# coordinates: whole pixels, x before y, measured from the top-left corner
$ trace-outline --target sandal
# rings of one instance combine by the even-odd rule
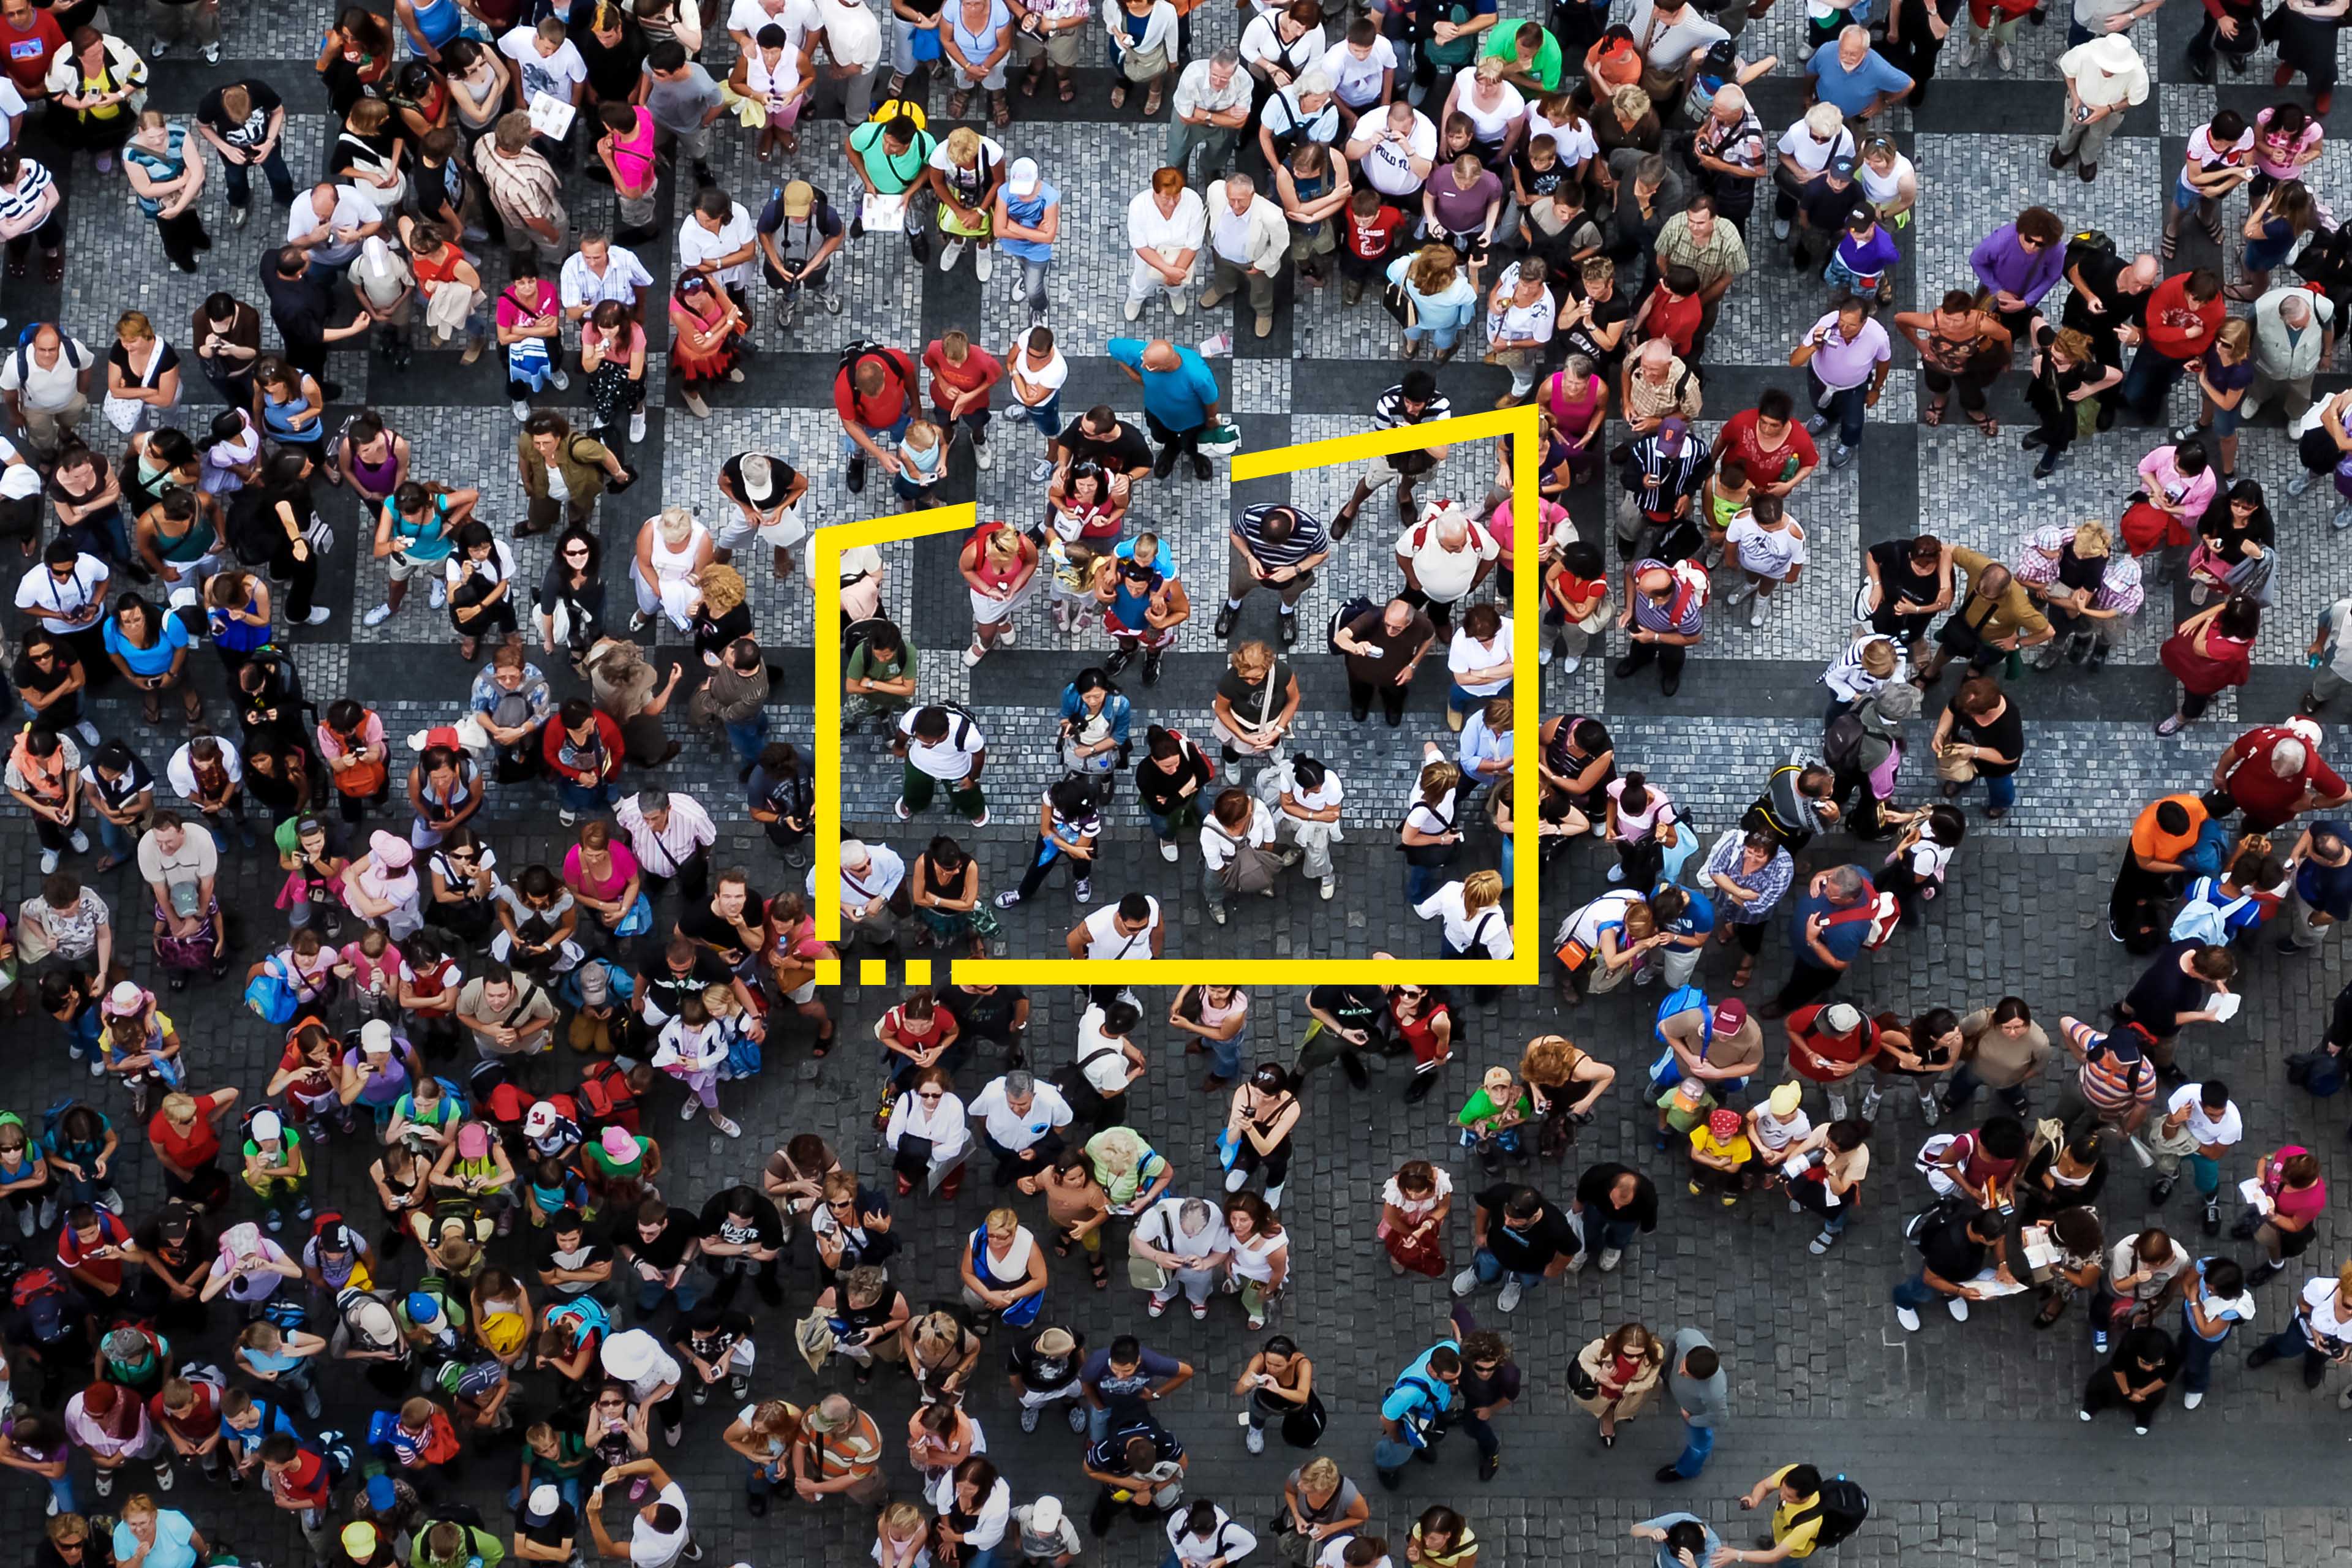
[[[156,692],[147,691],[142,694],[142,721],[151,725],[159,724],[161,720],[160,701]]]
[[[1109,1281],[1107,1265],[1099,1252],[1089,1255],[1090,1274],[1094,1289],[1099,1290],[1107,1289]]]
[[[2000,428],[1999,420],[1986,412],[1963,410],[1970,423],[1979,429],[1987,438],[1998,437]]]
[[[1924,413],[1922,421],[1927,426],[1937,427],[1942,425],[1948,404],[1948,397],[1937,399],[1930,404]]]
[[[1743,959],[1735,971],[1731,983],[1735,989],[1745,987],[1752,981],[1755,966],[1753,959]]]
[[[1074,101],[1076,95],[1074,82],[1067,73],[1056,72],[1057,90],[1059,100],[1067,103]]]
[[[1045,68],[1041,65],[1025,73],[1022,80],[1020,90],[1024,98],[1034,98],[1042,81]]]
[[[2204,230],[2218,247],[2224,245],[2222,224],[2218,216],[2203,224]]]
[[[945,118],[951,121],[962,118],[970,98],[969,91],[958,91],[950,93],[945,107]]]
[[[1109,99],[1110,106],[1115,109],[1123,108],[1127,96],[1128,89],[1125,82],[1113,85]]]
[[[62,283],[65,272],[64,254],[60,249],[45,254],[43,260],[43,279],[46,283],[55,285]]]
[[[1008,96],[1001,91],[990,93],[990,119],[992,125],[1000,129],[1010,126],[1013,118]]]
[[[1147,94],[1142,109],[1142,115],[1148,119],[1157,114],[1161,107],[1162,96],[1160,86],[1155,82]]]
[[[2160,257],[2166,260],[2173,259],[2177,252],[2179,240],[2177,233],[2168,231],[2162,235],[2159,247]]]

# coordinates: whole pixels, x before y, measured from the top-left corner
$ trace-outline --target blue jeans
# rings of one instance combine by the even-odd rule
[[[1200,814],[1197,808],[1188,804],[1179,808],[1179,812],[1164,815],[1146,808],[1146,813],[1156,838],[1160,842],[1175,842],[1179,832],[1188,826],[1196,827],[1200,825]]]
[[[1686,1479],[1695,1478],[1700,1474],[1712,1452],[1715,1440],[1713,1426],[1695,1425],[1685,1422],[1685,1447],[1673,1463],[1676,1473]]]
[[[1895,1286],[1892,1293],[1893,1303],[1898,1308],[1908,1309],[1916,1312],[1923,1308],[1934,1305],[1940,1300],[1940,1295],[1927,1286],[1924,1270]]]
[[[1474,1253],[1472,1264],[1480,1284],[1494,1284],[1507,1277],[1519,1284],[1523,1289],[1535,1289],[1543,1283],[1543,1276],[1539,1274],[1504,1269],[1490,1249],[1480,1247]]]
[[[1016,400],[1013,406],[1019,416],[1033,425],[1049,443],[1057,438],[1062,429],[1060,415],[1060,395],[1057,391],[1042,404],[1032,405],[1022,405]]]
[[[657,1281],[639,1279],[636,1290],[636,1304],[640,1317],[648,1317],[658,1310],[665,1298],[674,1298],[681,1317],[692,1311],[700,1298],[702,1275],[690,1268],[673,1289]]]
[[[1605,1222],[1600,1226],[1599,1244],[1603,1249],[1622,1252],[1631,1247],[1639,1229],[1638,1223],[1631,1220]]]
[[[2184,1325],[2179,1335],[2181,1351],[2181,1374],[2185,1392],[2203,1394],[2209,1389],[2210,1364],[2230,1336],[2226,1331],[2220,1339],[2206,1340]]]
[[[595,785],[582,785],[558,777],[554,784],[562,808],[575,812],[598,810],[616,804],[621,793],[619,782],[615,779]]]
[[[745,1460],[747,1495],[753,1498],[767,1498],[779,1483],[771,1478],[768,1466]]]
[[[1241,1047],[1248,1034],[1245,1027],[1232,1039],[1226,1041],[1204,1040],[1210,1058],[1212,1075],[1233,1080],[1241,1075]]]
[[[755,763],[763,747],[770,725],[768,714],[762,710],[748,720],[724,722],[723,726],[728,741],[740,762],[748,764]]]
[[[136,854],[136,842],[129,832],[102,815],[94,813],[96,828],[105,853],[119,859],[128,859]]]
[[[1942,1098],[1946,1110],[1955,1111],[1971,1102],[1983,1084],[1969,1064],[1964,1062],[1956,1068],[1947,1079]],[[1995,1089],[1994,1093],[2013,1114],[2022,1119],[2028,1112],[2030,1101],[2022,1085]]]
[[[911,424],[913,411],[910,399],[908,408],[895,424],[889,426],[862,426],[867,436],[887,451],[894,449]],[[866,455],[865,451],[845,427],[838,438],[842,456],[852,460],[862,459]]]
[[[1444,883],[1447,867],[1423,866],[1408,863],[1406,867],[1405,889],[1408,902],[1416,905],[1426,900]]]
[[[1484,710],[1486,704],[1496,696],[1508,698],[1511,694],[1511,682],[1505,682],[1500,691],[1485,695],[1469,694],[1460,684],[1449,680],[1448,704],[1453,710],[1465,714]]]
[[[1856,447],[1862,439],[1867,405],[1868,381],[1843,389],[1830,389],[1808,366],[1808,374],[1816,407],[1838,425],[1840,442],[1849,447]]]
[[[1408,1462],[1418,1450],[1406,1441],[1390,1436],[1384,1426],[1381,1436],[1375,1442],[1373,1456],[1376,1469],[1383,1471],[1396,1470]]]
[[[2017,774],[2011,773],[2005,775],[1979,774],[1988,791],[1988,804],[1990,808],[2004,811],[2013,806],[2017,797]]]
[[[2171,387],[2184,375],[2185,363],[2169,357],[2145,342],[2137,347],[2119,391],[2125,405],[2146,416],[2160,412]]]

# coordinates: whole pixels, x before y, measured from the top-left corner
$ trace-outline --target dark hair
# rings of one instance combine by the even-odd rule
[[[1710,1346],[1703,1344],[1693,1348],[1684,1358],[1685,1368],[1691,1376],[1702,1379],[1712,1378],[1720,1370],[1720,1359],[1717,1352]]]
[[[2185,806],[2177,800],[2168,798],[2158,803],[2155,814],[2156,824],[2166,832],[2176,836],[2188,832],[2190,826],[2190,820]]]
[[[1130,921],[1148,921],[1151,915],[1151,904],[1147,895],[1131,892],[1122,896],[1117,907],[1119,919]]]
[[[1799,1463],[1791,1466],[1783,1473],[1782,1481],[1784,1487],[1809,1495],[1819,1491],[1822,1479],[1817,1468],[1809,1464]]]
[[[2013,1160],[2021,1156],[2026,1149],[2027,1136],[2023,1124],[2012,1116],[1996,1116],[1988,1120],[1980,1129],[1978,1137],[1979,1146],[1997,1159]]]

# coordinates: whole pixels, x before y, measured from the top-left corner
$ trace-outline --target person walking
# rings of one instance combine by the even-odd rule
[[[1728,1415],[1728,1385],[1719,1354],[1710,1340],[1695,1326],[1675,1330],[1667,1339],[1667,1385],[1685,1424],[1685,1447],[1675,1459],[1659,1468],[1653,1479],[1664,1485],[1695,1479],[1702,1472],[1715,1444],[1717,1427]]]

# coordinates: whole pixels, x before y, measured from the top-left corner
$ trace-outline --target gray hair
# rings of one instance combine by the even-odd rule
[[[1301,97],[1329,95],[1335,90],[1334,78],[1318,67],[1306,71],[1297,79],[1297,87]]]
[[[1227,175],[1224,184],[1229,195],[1237,190],[1244,194],[1255,194],[1256,187],[1253,176],[1238,171]]]
[[[1003,1075],[1003,1081],[1004,1091],[1009,1100],[1025,1098],[1033,1093],[1035,1086],[1034,1075],[1026,1069],[1015,1068]]]
[[[1802,118],[1802,122],[1816,141],[1831,142],[1839,135],[1843,126],[1843,116],[1836,105],[1823,101],[1814,104]]]
[[[1866,46],[1871,38],[1867,28],[1859,25],[1849,25],[1841,29],[1838,35],[1838,41],[1842,44],[1850,37],[1858,36]]]
[[[636,800],[641,814],[648,816],[667,811],[669,807],[670,798],[667,791],[658,787],[641,789],[637,794]]]
[[[2307,763],[2308,752],[2303,742],[2298,739],[2282,739],[2272,747],[2268,763],[2274,775],[2283,778],[2292,777],[2301,773]]]
[[[2304,289],[2298,289],[2288,291],[2280,300],[2278,309],[2282,317],[2308,317],[2310,313],[2309,298]]]
[[[1825,886],[1830,894],[1841,900],[1850,900],[1858,896],[1864,885],[1860,873],[1849,865],[1834,868],[1827,873]]]
[[[1209,1225],[1214,1217],[1215,1211],[1206,1200],[1196,1197],[1181,1199],[1178,1215],[1180,1223],[1188,1233],[1196,1233]]]
[[[1715,107],[1727,109],[1737,113],[1744,112],[1748,104],[1748,99],[1743,89],[1737,83],[1727,82],[1716,91],[1712,102]]]
[[[1227,46],[1217,49],[1209,59],[1212,66],[1222,66],[1231,69],[1240,66],[1241,58],[1237,47]]]

